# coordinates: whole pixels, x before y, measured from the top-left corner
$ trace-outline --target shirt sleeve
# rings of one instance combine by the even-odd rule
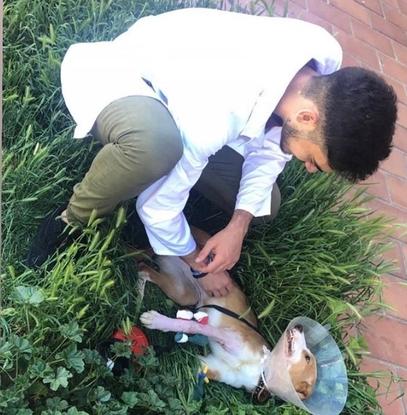
[[[153,249],[156,254],[181,256],[189,254],[196,248],[196,244],[191,234],[189,226],[183,213],[182,212],[188,198],[190,189],[195,184],[207,162],[193,163],[187,148],[182,157],[171,172],[166,176],[155,182],[140,194],[137,200],[136,207],[141,220],[144,224],[148,238]]]
[[[151,246],[156,254],[181,256],[189,254],[197,247],[192,235],[187,220],[182,212],[188,199],[190,190],[199,178],[208,161],[209,156],[213,154],[225,144],[230,133],[227,117],[222,117],[222,113],[206,118],[211,119],[211,123],[205,123],[192,118],[190,123],[185,123],[183,127],[184,141],[184,150],[181,158],[167,176],[160,179],[152,184],[138,196],[136,205],[137,211],[145,227]],[[203,112],[195,111],[199,114]]]
[[[281,137],[281,128],[275,127],[270,130],[266,135],[263,140],[253,140],[246,146],[245,159],[242,169],[242,177],[238,194],[235,208],[244,210],[249,212],[254,216],[258,216],[269,215],[271,211],[271,194],[274,183],[286,164],[292,157],[282,152],[279,145]]]

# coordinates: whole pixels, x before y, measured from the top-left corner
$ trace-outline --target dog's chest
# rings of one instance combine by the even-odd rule
[[[255,350],[249,342],[245,341],[237,330],[230,344],[224,343],[223,344],[210,338],[210,345],[212,353],[212,357],[210,360],[210,368],[216,370],[219,374],[220,378],[219,380],[232,386],[238,388],[244,387],[249,391],[254,390],[258,383],[262,368],[261,362],[262,354],[260,350]],[[217,327],[223,326],[222,321],[222,316],[217,310],[208,310],[210,325]]]
[[[230,368],[230,370],[226,371],[221,374],[221,381],[230,385],[237,388],[244,388],[249,391],[253,391],[256,387],[258,383],[260,377],[261,371],[259,365],[253,364],[244,364],[236,368]]]

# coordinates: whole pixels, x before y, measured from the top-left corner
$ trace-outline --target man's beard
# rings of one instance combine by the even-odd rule
[[[290,150],[290,142],[297,138],[301,138],[308,139],[316,141],[316,134],[313,132],[302,131],[294,127],[290,124],[290,120],[285,120],[282,127],[281,134],[280,147],[283,153],[291,155],[293,154]]]
[[[293,127],[289,124],[289,120],[285,120],[283,124],[281,134],[280,147],[283,153],[287,154],[291,154],[289,147],[290,138],[293,138],[298,136],[299,135],[299,131],[295,128]]]

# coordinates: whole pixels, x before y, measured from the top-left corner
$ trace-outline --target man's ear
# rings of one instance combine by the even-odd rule
[[[309,127],[313,129],[317,124],[319,120],[319,115],[317,111],[312,109],[302,109],[298,111],[296,115],[296,119],[297,123],[298,123],[304,127]]]

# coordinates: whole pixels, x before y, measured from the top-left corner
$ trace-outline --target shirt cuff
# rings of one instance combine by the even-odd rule
[[[238,196],[236,204],[234,209],[239,209],[247,211],[255,217],[265,216],[271,214],[271,190],[270,193],[263,201],[258,202],[255,204],[251,203],[251,204],[248,203],[244,200],[240,200]]]
[[[191,234],[186,241],[181,245],[176,245],[168,241],[165,242],[165,244],[155,237],[153,233],[150,232],[148,228],[146,228],[146,232],[151,246],[155,254],[159,255],[180,256],[185,256],[193,252],[197,247],[196,243]]]

